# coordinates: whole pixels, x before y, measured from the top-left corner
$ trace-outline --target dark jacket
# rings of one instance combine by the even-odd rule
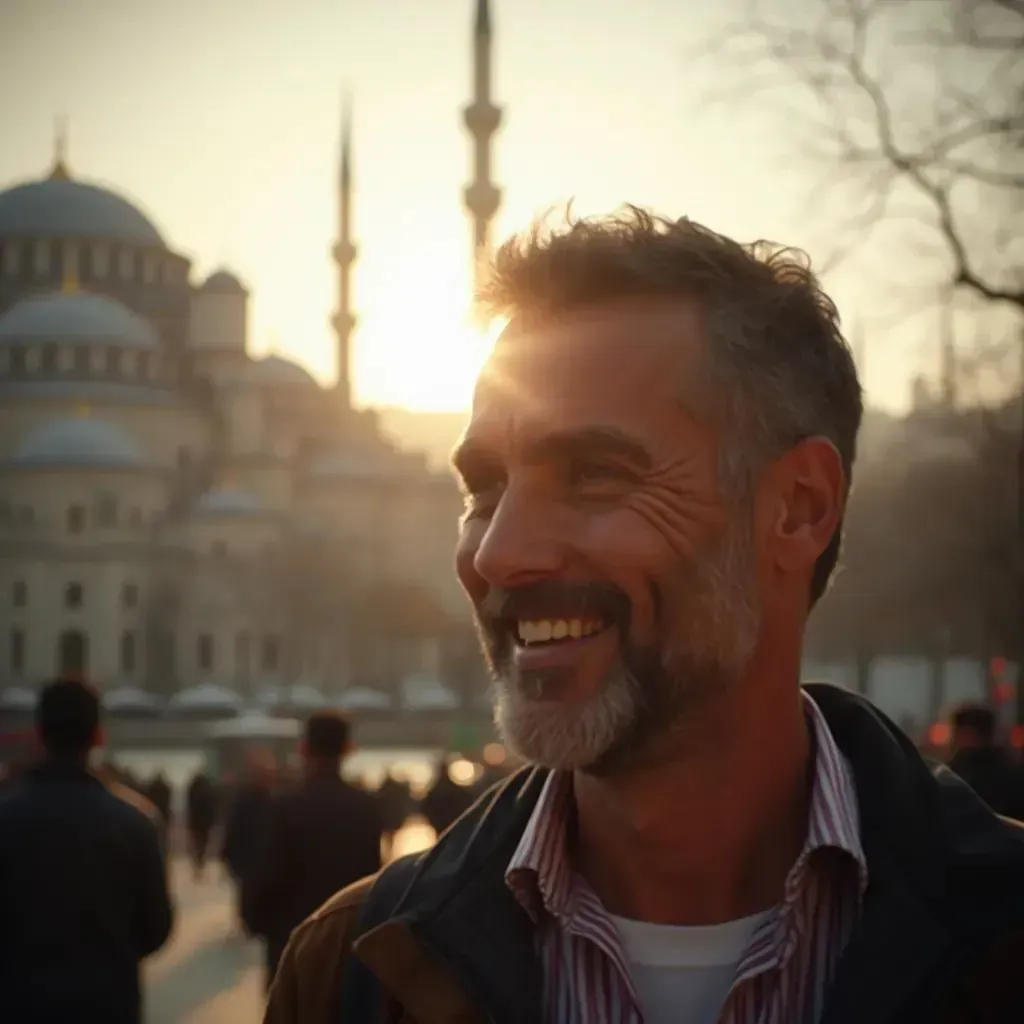
[[[251,902],[242,910],[251,931],[266,937],[270,948],[280,952],[293,929],[335,892],[380,868],[382,827],[379,806],[374,796],[347,784],[337,774],[308,777],[296,790],[277,796],[272,807],[265,860],[252,885]]]
[[[828,685],[808,686],[853,770],[861,814],[861,833],[870,876],[859,923],[840,960],[821,1024],[1003,1024],[1024,1019],[1024,988],[1019,977],[1024,958],[1024,827],[995,816],[951,771],[927,765],[894,724],[862,698]],[[460,820],[430,852],[402,860],[335,897],[292,935],[271,992],[264,1024],[377,1024],[381,1021],[423,1024],[536,1024],[541,1021],[542,980],[531,920],[503,883],[505,869],[539,796],[546,773],[526,770],[493,791]]]
[[[996,746],[960,750],[949,762],[949,767],[966,782],[985,803],[998,814],[1024,820],[1024,769],[1007,752]]]
[[[0,1019],[36,1024],[90,1019],[115,1024],[134,1024],[140,1020],[139,961],[161,947],[171,931],[172,911],[156,827],[153,820],[81,766],[48,763],[31,770],[0,797]]]
[[[222,859],[233,876],[244,884],[257,876],[266,852],[273,801],[271,790],[267,785],[247,784],[240,788],[228,809],[221,852]]]

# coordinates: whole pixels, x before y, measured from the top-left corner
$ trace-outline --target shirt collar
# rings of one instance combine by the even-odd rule
[[[568,822],[572,812],[572,775],[568,772],[552,772],[546,782],[521,839],[506,869],[506,884],[532,917],[538,921],[543,909],[563,921],[571,917],[574,909],[576,886],[568,851]],[[852,769],[838,748],[822,713],[807,691],[801,691],[813,742],[814,770],[807,834],[804,845],[785,882],[785,901],[788,905],[796,900],[816,852],[825,849],[845,851],[856,865],[861,895],[867,884],[867,864],[860,837],[859,810]]]

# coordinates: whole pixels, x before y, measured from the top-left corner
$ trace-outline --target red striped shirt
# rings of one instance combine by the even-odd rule
[[[806,841],[786,880],[783,900],[757,928],[738,966],[718,1024],[813,1024],[820,1019],[825,995],[839,957],[856,923],[868,871],[860,840],[858,807],[851,769],[837,747],[822,714],[808,694],[804,693],[805,708],[814,739],[815,770]],[[570,773],[551,774],[506,873],[507,884],[537,923],[538,946],[544,969],[545,1024],[642,1024],[643,1016],[615,924],[589,885],[572,870],[567,851],[566,819],[573,792]]]

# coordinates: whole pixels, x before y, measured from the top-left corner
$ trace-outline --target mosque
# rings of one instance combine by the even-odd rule
[[[249,351],[246,286],[227,268],[201,280],[149,216],[115,191],[73,175],[60,140],[48,175],[0,190],[0,653],[0,706],[16,707],[38,682],[60,671],[85,673],[107,693],[131,694],[142,703],[203,689],[233,701],[301,678],[328,696],[364,682],[367,671],[382,685],[425,654],[359,618],[370,594],[412,592],[453,621],[466,619],[450,566],[460,499],[448,475],[431,472],[422,456],[401,450],[382,435],[373,411],[352,407],[349,352],[356,325],[349,277],[353,263],[351,138],[345,116],[338,178],[337,307],[333,317],[340,371],[333,386],[321,387],[302,366],[277,354],[256,359]],[[491,99],[491,19],[487,0],[478,0],[473,34],[474,96],[463,117],[474,144],[475,180],[464,190],[476,260],[486,249],[501,195],[490,181],[490,145],[501,118]]]

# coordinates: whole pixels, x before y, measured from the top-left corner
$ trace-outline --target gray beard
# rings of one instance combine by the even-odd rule
[[[597,693],[585,701],[564,705],[542,700],[543,680],[518,678],[510,665],[491,663],[495,722],[505,746],[525,761],[555,770],[576,770],[605,775],[646,756],[661,739],[678,730],[708,698],[728,687],[747,667],[757,644],[760,622],[754,584],[752,546],[745,531],[724,539],[715,555],[694,567],[682,624],[659,650],[638,647],[622,637],[623,660],[608,676]]]

